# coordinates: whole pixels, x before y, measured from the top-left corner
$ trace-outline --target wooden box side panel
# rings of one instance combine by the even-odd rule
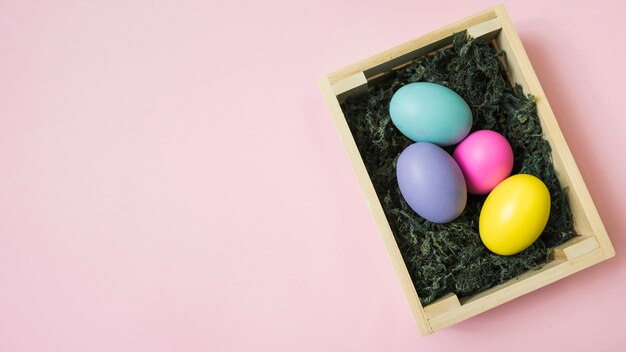
[[[537,77],[515,29],[503,6],[503,5],[494,7],[503,29],[496,39],[501,48],[505,50],[508,68],[513,80],[523,87],[525,92],[535,95],[537,110],[543,128],[544,136],[551,146],[554,165],[562,185],[568,189],[568,195],[575,223],[576,230],[579,235],[591,235],[596,237],[606,258],[612,257],[615,253],[603,224],[566,142],[564,138]]]
[[[484,291],[465,300],[457,309],[440,314],[429,319],[429,324],[434,332],[450,326],[477,315],[549,284],[600,262],[606,259],[601,249],[597,249],[583,254],[572,260],[568,260],[556,259],[546,264],[542,269],[535,271],[529,271],[523,274],[518,278]]]
[[[397,46],[366,59],[333,72],[327,76],[332,85],[342,80],[363,71],[368,78],[412,59],[423,55],[436,49],[446,45],[446,40],[451,39],[454,33],[464,31],[468,28],[487,21],[496,17],[495,7],[483,11],[437,30],[415,39]]]

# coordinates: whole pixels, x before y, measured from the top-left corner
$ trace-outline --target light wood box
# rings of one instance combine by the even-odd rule
[[[518,35],[503,5],[498,5],[440,29],[329,74],[319,80],[319,85],[344,145],[398,278],[415,321],[422,335],[427,335],[464,320],[614,256],[615,252],[599,215],[574,160]],[[340,106],[340,102],[350,95],[360,94],[367,91],[368,83],[427,54],[451,44],[453,34],[464,31],[474,37],[485,38],[506,52],[505,65],[511,81],[520,84],[525,92],[535,96],[538,114],[543,128],[544,136],[550,143],[554,165],[562,186],[567,187],[570,204],[578,236],[553,249],[552,260],[538,270],[526,272],[517,278],[470,297],[459,299],[453,292],[426,306],[422,306],[366,169]]]

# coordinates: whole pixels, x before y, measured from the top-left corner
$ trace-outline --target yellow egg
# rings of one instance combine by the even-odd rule
[[[500,255],[512,255],[520,252],[529,247],[542,233],[548,220],[550,209],[550,194],[544,183],[537,177],[525,174],[519,174],[507,178],[495,187],[486,199],[481,211],[479,221],[479,230],[482,241],[489,250]]]

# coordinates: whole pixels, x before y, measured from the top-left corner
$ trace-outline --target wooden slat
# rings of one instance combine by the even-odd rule
[[[392,70],[396,70],[408,64],[413,60],[423,57],[432,52],[440,48],[452,44],[452,33],[450,35],[421,47],[416,48],[405,54],[395,57],[373,67],[364,70],[364,73],[368,79],[379,76],[383,74],[391,72]]]
[[[340,102],[346,98],[351,95],[356,95],[361,94],[367,92],[368,81],[363,72],[359,72],[355,74],[337,82],[332,85],[333,90],[335,95]]]
[[[599,244],[595,237],[596,236],[576,236],[576,237],[565,243],[554,248],[553,249],[553,257],[558,260],[573,260],[578,257],[599,248]]]
[[[375,76],[378,73],[385,71],[406,61],[431,51],[430,47],[435,48],[444,44],[454,33],[464,31],[469,27],[486,21],[496,17],[495,10],[491,8],[486,10],[418,38],[397,46],[366,59],[336,71],[328,75],[331,84],[348,77],[359,72],[365,72],[367,77]],[[422,49],[429,46],[429,49]]]
[[[598,248],[579,257],[575,260],[571,261],[561,261],[555,260],[549,263],[540,270],[527,272],[516,279],[482,292],[466,300],[461,302],[462,304],[460,308],[450,312],[441,314],[429,320],[430,325],[434,332],[457,323],[521,296],[579,271],[593,265],[606,259],[602,250]]]
[[[473,26],[467,29],[467,34],[472,37],[476,39],[490,40],[494,38],[500,33],[501,27],[499,20],[495,18]]]
[[[450,293],[423,308],[427,319],[431,319],[444,313],[450,312],[460,308],[461,304],[456,294]]]

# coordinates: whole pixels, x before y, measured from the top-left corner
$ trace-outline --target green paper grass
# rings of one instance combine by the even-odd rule
[[[564,242],[574,236],[572,217],[565,190],[560,185],[552,163],[550,146],[543,136],[533,97],[524,93],[519,85],[511,86],[499,59],[504,53],[498,52],[484,41],[469,38],[464,34],[456,34],[452,45],[390,74],[388,78],[369,88],[366,94],[348,98],[341,106],[395,237],[421,301],[425,305],[450,292],[462,297],[470,296],[518,276],[526,271],[538,269],[549,260],[551,248]],[[486,196],[469,195],[465,211],[458,219],[446,224],[436,224],[425,220],[412,211],[401,195],[397,184],[395,167],[397,158],[403,149],[413,143],[396,129],[389,116],[389,103],[394,92],[405,84],[420,81],[443,84],[461,95],[471,108],[474,120],[472,131],[484,129],[494,130],[504,135],[512,146],[515,160],[512,174],[524,173],[537,176],[547,185],[551,196],[551,211],[548,223],[540,238],[526,250],[513,256],[501,256],[491,253],[481,242],[478,231],[478,221],[481,208]]]

